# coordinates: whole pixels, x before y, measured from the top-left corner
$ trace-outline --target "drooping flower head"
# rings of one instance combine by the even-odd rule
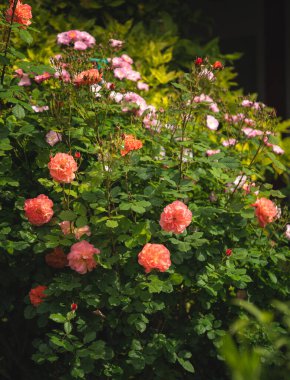
[[[69,183],[73,181],[75,177],[75,172],[78,169],[77,164],[73,157],[73,156],[70,155],[65,153],[58,153],[53,157],[51,157],[49,164],[48,162],[48,166],[50,173],[51,177],[56,181],[62,183]]]
[[[177,200],[170,204],[165,207],[161,215],[159,223],[162,229],[168,232],[173,232],[177,234],[183,233],[187,226],[191,223],[192,219],[192,214],[186,205],[182,202]]]
[[[256,201],[252,206],[256,208],[255,213],[258,219],[260,226],[263,228],[269,223],[273,222],[278,216],[278,210],[276,205],[270,200],[266,198],[260,198],[256,200]]]
[[[47,286],[40,285],[30,290],[29,295],[30,301],[32,305],[36,307],[40,305],[44,300],[47,296],[44,292],[47,288]]]
[[[19,0],[18,0],[15,10],[13,18],[13,21],[20,24],[27,26],[29,26],[31,23],[32,14],[31,10],[31,6],[27,4],[21,4],[23,3]],[[5,15],[6,15],[6,20],[7,22],[11,22],[12,17],[13,13],[14,0],[10,0],[10,5]]]
[[[83,241],[73,244],[70,252],[67,256],[68,264],[70,268],[81,274],[84,274],[91,271],[95,268],[97,264],[94,258],[95,254],[100,254],[100,250],[96,248],[91,244],[84,240]]]
[[[58,247],[56,248],[54,248],[54,250],[47,254],[46,253],[45,260],[47,265],[53,268],[60,269],[61,269],[67,266],[68,264],[67,256],[65,254],[62,248]]]
[[[147,274],[152,270],[157,268],[161,272],[165,272],[171,266],[170,253],[168,249],[164,245],[160,244],[155,244],[147,243],[142,250],[138,255],[138,263],[144,267]]]
[[[53,206],[53,201],[43,194],[42,194],[40,195],[39,195],[35,198],[25,200],[24,208],[25,214],[31,224],[36,226],[40,226],[50,221],[54,213],[52,208]]]
[[[135,150],[141,149],[143,145],[142,141],[137,139],[132,135],[128,135],[126,134],[124,135],[124,139],[123,141],[124,147],[121,151],[121,155],[123,156],[127,155],[130,151]]]
[[[84,71],[77,75],[73,80],[74,84],[78,85],[76,86],[85,85],[92,85],[96,84],[100,82],[102,78],[102,73],[101,73],[96,69],[90,69],[85,71]]]

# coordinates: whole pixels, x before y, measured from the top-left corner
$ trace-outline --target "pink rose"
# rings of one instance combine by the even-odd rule
[[[75,172],[78,169],[77,164],[73,157],[71,155],[64,153],[58,153],[53,157],[51,157],[49,164],[48,162],[48,166],[50,173],[51,177],[56,181],[62,183],[69,183],[73,181],[75,177]]]
[[[62,136],[61,134],[54,131],[49,131],[46,135],[46,141],[50,146],[54,146],[57,143],[61,141],[62,141]]]
[[[84,240],[83,241],[73,244],[70,252],[67,256],[68,264],[70,268],[81,274],[84,274],[91,271],[95,268],[97,264],[94,257],[96,254],[100,254],[100,250],[96,248],[91,244]]]
[[[43,194],[41,194],[34,198],[25,200],[24,208],[25,214],[28,220],[31,224],[36,226],[40,226],[50,221],[54,213],[52,208],[53,206],[53,201]]]
[[[219,125],[219,123],[217,119],[210,115],[207,115],[207,121],[206,119],[207,127],[212,130],[217,130],[217,129]]]
[[[278,216],[278,210],[276,205],[270,200],[266,198],[261,198],[256,200],[256,201],[252,206],[256,208],[255,213],[258,219],[260,226],[263,228],[269,223],[273,222]]]
[[[138,255],[138,263],[144,267],[147,274],[153,269],[157,269],[161,272],[165,272],[171,266],[170,253],[168,249],[164,245],[160,244],[153,244],[147,243],[142,250]]]
[[[174,201],[174,202],[166,206],[163,211],[161,215],[159,223],[162,229],[168,232],[173,232],[177,234],[183,233],[187,226],[191,223],[192,219],[192,213],[184,203],[180,201]]]

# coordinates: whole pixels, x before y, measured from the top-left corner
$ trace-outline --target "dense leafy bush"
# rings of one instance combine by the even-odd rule
[[[190,379],[195,371],[197,379],[225,379],[225,368],[218,352],[222,336],[240,312],[231,302],[236,298],[248,298],[261,307],[274,297],[289,298],[289,257],[288,236],[284,234],[289,212],[282,205],[283,194],[263,182],[264,164],[283,171],[284,167],[276,155],[281,153],[275,134],[276,119],[272,110],[253,100],[227,91],[221,62],[208,59],[197,59],[188,73],[167,88],[169,107],[157,109],[136,93],[139,74],[128,54],[127,45],[103,39],[103,44],[96,44],[92,36],[74,30],[58,37],[60,55],[52,57],[51,66],[34,64],[8,44],[3,45],[1,97],[1,204],[1,277],[3,281],[1,308],[3,340],[3,377],[16,376],[26,378],[41,375],[44,379],[99,378],[125,379],[129,378]],[[11,30],[15,39],[31,40],[29,28],[2,20],[6,41]],[[251,343],[263,345],[263,336],[251,336]],[[38,368],[27,365],[27,357],[30,353]]]

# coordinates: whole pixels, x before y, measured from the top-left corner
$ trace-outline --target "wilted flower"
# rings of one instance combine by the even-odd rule
[[[39,84],[51,78],[51,74],[47,72],[45,72],[42,74],[34,77],[35,82],[37,82]]]
[[[123,48],[122,47],[124,43],[124,41],[114,39],[110,39],[109,42],[110,46],[117,49]]]
[[[67,256],[65,254],[62,248],[58,247],[56,248],[54,248],[54,250],[47,254],[46,253],[45,259],[46,263],[51,267],[57,269],[61,269],[67,266],[68,264]]]
[[[37,113],[39,113],[49,110],[49,106],[40,106],[34,105],[36,106],[32,106],[32,109]]]
[[[100,82],[102,78],[102,73],[101,73],[96,69],[90,69],[85,71],[84,71],[77,75],[73,80],[74,84],[79,85],[77,86],[84,85],[91,85],[96,84]]]
[[[220,149],[215,149],[217,150],[207,150],[206,153],[207,156],[210,156],[220,153]]]
[[[53,131],[49,131],[46,135],[46,141],[50,146],[54,146],[57,143],[61,141],[62,141],[62,135],[60,133]]]
[[[19,69],[15,70],[16,76],[21,80],[18,82],[18,86],[29,86],[31,85],[31,81],[29,77],[29,74],[25,73],[24,73],[22,69]]]

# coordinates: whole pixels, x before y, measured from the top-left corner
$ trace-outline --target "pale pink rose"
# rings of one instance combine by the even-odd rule
[[[82,41],[76,41],[74,44],[74,48],[75,50],[79,50],[82,51],[87,49],[87,45]]]
[[[247,107],[251,108],[253,106],[253,102],[249,100],[245,99],[246,100],[243,100],[241,104],[243,107]]]
[[[64,221],[60,223],[59,224],[59,225],[61,228],[63,234],[65,235],[70,234],[74,234],[76,239],[78,239],[79,240],[85,233],[88,237],[89,236],[91,235],[91,231],[89,226],[87,225],[84,226],[79,228],[74,227],[74,226],[73,222],[68,221]]]
[[[117,67],[119,68],[114,69],[114,75],[117,79],[122,80],[126,78],[128,74],[128,69],[121,67]]]
[[[72,234],[74,230],[73,223],[69,221],[64,221],[60,223],[59,224],[59,225],[61,229],[63,234],[65,235]]]
[[[232,146],[236,145],[237,141],[237,140],[233,138],[229,138],[231,139],[225,140],[222,142],[222,145],[226,147],[231,146]]]
[[[128,64],[132,65],[133,63],[133,59],[126,54],[122,54],[124,55],[121,55],[121,59]]]
[[[34,78],[35,82],[37,82],[39,84],[51,78],[51,74],[47,72],[45,72],[41,75],[35,76]]]
[[[141,91],[149,91],[149,85],[143,82],[139,81],[137,83],[137,88]]]
[[[25,214],[28,220],[31,224],[36,226],[40,226],[49,222],[54,214],[53,209],[53,201],[43,194],[41,194],[34,198],[25,200],[24,208]]]
[[[265,104],[258,102],[254,102],[253,105],[253,109],[258,110],[260,110],[265,107]]]
[[[155,244],[147,243],[142,250],[138,255],[138,263],[144,267],[146,273],[149,273],[151,270],[156,269],[160,271],[160,272],[164,272],[169,269],[171,265],[170,254],[169,250],[165,246],[161,244]]]
[[[207,69],[203,69],[203,71],[202,69],[198,75],[199,77],[208,79],[210,81],[214,81],[216,79],[214,73]]]
[[[119,49],[122,48],[122,47],[124,43],[124,41],[114,39],[110,39],[109,42],[109,43],[111,47]]]
[[[180,201],[174,201],[174,202],[166,206],[163,211],[161,215],[159,223],[162,229],[168,232],[173,232],[177,234],[183,233],[187,226],[191,223],[192,219],[192,213],[184,203]]]
[[[285,236],[289,241],[290,239],[290,224],[287,224],[286,227]]]
[[[194,102],[199,103],[199,102],[203,102],[214,103],[213,99],[207,95],[206,95],[202,93],[200,96],[195,96],[194,98]]]
[[[244,133],[248,138],[252,138],[263,135],[263,132],[259,130],[250,128],[248,127],[243,127],[242,130]]]
[[[70,268],[81,274],[84,274],[91,271],[95,268],[97,264],[94,258],[96,254],[100,254],[100,250],[96,248],[91,244],[84,240],[83,241],[73,244],[71,248],[70,252],[67,256],[68,264]]]
[[[153,106],[147,106],[149,107],[145,110],[148,111],[143,119],[143,123],[145,127],[145,128],[149,129],[153,127],[156,127],[158,123],[156,112],[156,108]]]
[[[121,102],[123,98],[123,94],[118,92],[112,91],[109,96],[109,98],[113,99],[116,103],[117,103]]]
[[[135,82],[140,80],[141,78],[141,76],[139,72],[132,70],[130,70],[127,74],[126,79],[130,80]]]
[[[101,97],[100,90],[101,92],[102,86],[95,84],[90,87],[90,88],[93,93],[94,93],[96,98],[97,98]]]
[[[139,95],[133,92],[127,92],[123,97],[123,102],[126,103],[135,103],[138,108],[139,109],[134,110],[130,110],[137,116],[141,116],[148,107],[146,101]],[[126,107],[126,106],[122,108],[123,113],[124,112],[128,112],[129,110],[130,109]]]
[[[37,113],[39,113],[49,110],[49,106],[39,106],[35,105],[37,106],[32,106],[32,109]]]
[[[207,121],[206,119],[207,127],[212,130],[217,130],[219,125],[219,123],[217,119],[210,115],[207,115]]]
[[[54,75],[54,77],[58,79],[63,81],[64,82],[70,82],[71,78],[69,72],[67,70],[63,69],[59,72],[58,70]]]
[[[117,68],[124,67],[124,66],[128,68],[129,68],[132,66],[126,62],[120,57],[113,57],[111,61],[113,68]]]
[[[219,109],[216,103],[212,103],[209,108],[210,108],[211,111],[215,113],[218,113],[219,111]]]
[[[220,149],[215,149],[217,150],[207,150],[206,153],[207,156],[210,156],[220,153]]]
[[[75,177],[75,172],[78,169],[77,164],[73,157],[71,155],[64,153],[57,153],[55,156],[50,158],[50,163],[49,161],[48,166],[50,173],[51,177],[56,181],[62,183],[69,183],[73,181]]]
[[[279,146],[274,144],[273,146],[272,144],[272,148],[273,152],[279,155],[281,155],[285,153],[285,151]]]
[[[49,131],[46,135],[46,141],[50,146],[54,146],[57,143],[61,141],[62,141],[62,136],[61,134],[54,131]]]

